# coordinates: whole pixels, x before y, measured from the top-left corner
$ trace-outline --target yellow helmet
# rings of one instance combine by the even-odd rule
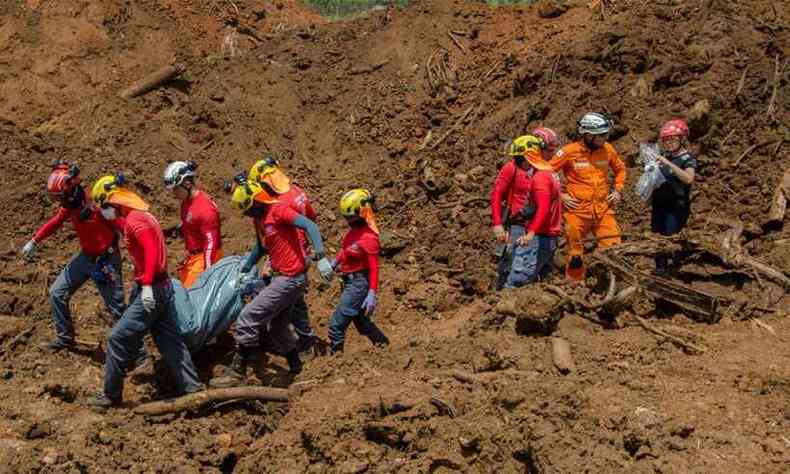
[[[360,210],[365,207],[371,207],[374,201],[374,197],[367,189],[358,188],[346,192],[342,197],[340,201],[340,213],[345,217],[351,217],[359,215]]]
[[[522,135],[512,141],[508,148],[508,155],[518,157],[524,156],[530,150],[541,150],[545,148],[545,145],[542,139],[533,135]]]
[[[104,205],[112,194],[124,183],[124,179],[122,175],[107,175],[98,179],[94,184],[91,191],[91,198],[96,204],[100,206]]]
[[[138,195],[132,191],[124,187],[125,177],[121,174],[103,176],[95,182],[91,190],[91,198],[100,207],[108,204],[112,204],[141,211],[148,211],[149,205]]]
[[[255,197],[263,191],[262,187],[256,182],[247,180],[237,184],[234,190],[231,198],[233,206],[242,212],[246,211],[252,207]]]
[[[264,176],[274,173],[279,167],[279,162],[271,155],[267,155],[262,159],[258,160],[251,168],[248,175],[250,181],[257,183],[259,183]]]

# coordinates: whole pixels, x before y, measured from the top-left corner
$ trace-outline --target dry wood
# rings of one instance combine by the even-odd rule
[[[0,355],[4,354],[7,351],[11,350],[20,342],[28,337],[33,333],[37,326],[34,325],[18,334],[13,338],[2,348],[0,348]]]
[[[680,338],[667,333],[652,326],[644,319],[637,315],[633,315],[638,324],[646,331],[662,337],[684,349],[687,353],[696,354],[701,354],[705,352],[704,349],[692,343],[686,341]]]
[[[719,255],[725,263],[735,266],[745,266],[757,271],[775,282],[780,284],[790,290],[790,279],[784,273],[761,262],[748,255],[740,246],[740,238],[743,231],[743,222],[737,221],[732,228],[724,233],[721,244],[721,250]]]
[[[468,109],[462,115],[450,128],[443,136],[432,145],[431,144],[431,149],[434,149],[442,143],[457,129],[460,124],[466,120],[466,119],[476,107],[474,105]]]
[[[707,322],[712,322],[718,319],[717,313],[720,301],[717,297],[700,291],[686,285],[678,283],[650,274],[641,271],[626,262],[622,257],[604,252],[600,252],[591,255],[591,259],[602,263],[612,270],[621,278],[631,282],[631,284],[643,290],[652,296],[668,301],[685,310],[693,315],[700,316]]]
[[[752,145],[749,147],[732,163],[732,167],[737,167],[738,165],[745,157],[759,148],[772,144],[776,143],[778,140],[770,140],[766,141]]]
[[[364,66],[353,68],[349,71],[351,75],[356,75],[370,73],[374,72],[380,69],[390,61],[390,59],[385,59],[387,60],[380,61],[376,63]]]
[[[790,199],[790,168],[788,168],[783,175],[781,180],[774,193],[768,219],[768,223],[779,223],[783,222],[786,214],[788,200]]]
[[[778,93],[781,76],[784,74],[784,70],[790,60],[783,63],[780,59],[778,52],[775,58],[775,64],[772,93],[770,97],[768,107],[766,112],[769,118],[774,118],[776,110],[775,105]]]
[[[129,99],[142,95],[162,85],[182,73],[186,69],[181,65],[176,64],[167,66],[160,69],[140,80],[129,87],[120,93],[120,98]]]
[[[752,324],[756,327],[761,328],[767,331],[773,335],[775,336],[776,332],[774,328],[766,323],[763,322],[757,319],[752,319]]]
[[[456,46],[464,53],[466,53],[466,49],[455,36],[452,32],[448,32],[448,35]]]
[[[460,370],[454,370],[447,372],[447,375],[459,381],[467,383],[489,382],[496,379],[501,376],[506,375],[521,375],[525,372],[517,370],[509,369],[500,371],[490,372],[472,373]]]
[[[744,70],[739,80],[737,88],[735,95],[736,98],[740,95],[744,87],[748,70],[748,65]]]
[[[150,415],[161,415],[171,413],[177,413],[182,411],[196,409],[210,402],[219,402],[229,400],[237,400],[248,399],[281,402],[288,402],[289,398],[288,390],[278,388],[245,386],[221,389],[212,389],[190,394],[176,398],[148,403],[137,406],[134,410],[135,414]]]
[[[552,359],[555,366],[564,376],[575,369],[575,365],[572,356],[569,343],[565,339],[558,337],[552,337]]]

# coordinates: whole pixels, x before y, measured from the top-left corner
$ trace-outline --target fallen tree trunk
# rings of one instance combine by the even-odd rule
[[[120,98],[129,99],[142,95],[160,86],[175,77],[181,74],[185,69],[182,65],[169,65],[158,70],[135,83],[120,93]]]
[[[171,413],[176,413],[187,410],[196,409],[207,403],[231,400],[240,400],[249,399],[279,402],[289,402],[289,390],[277,388],[245,386],[221,389],[214,389],[202,391],[171,399],[147,403],[139,406],[134,409],[135,414],[150,415],[161,415]]]
[[[685,310],[689,313],[707,322],[715,322],[720,318],[718,314],[719,298],[695,289],[689,286],[671,281],[663,278],[640,271],[624,261],[620,256],[599,253],[591,255],[593,259],[604,264],[616,273],[621,278],[642,289],[651,296],[668,301]]]
[[[644,319],[639,316],[635,315],[633,317],[642,328],[648,332],[666,339],[682,348],[686,352],[693,354],[701,354],[705,352],[704,349],[692,343],[685,341],[680,338],[667,333],[652,326]]]
[[[737,221],[729,230],[724,233],[721,242],[721,250],[719,257],[727,264],[735,266],[746,266],[764,275],[770,279],[788,289],[790,289],[790,279],[784,273],[761,262],[748,255],[742,248],[740,244],[740,239],[744,227],[741,221]]]

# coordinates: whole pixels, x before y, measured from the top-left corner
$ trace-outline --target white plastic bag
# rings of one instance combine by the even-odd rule
[[[661,186],[666,181],[663,174],[660,170],[659,163],[657,158],[660,152],[658,148],[657,144],[652,144],[642,143],[640,146],[640,161],[644,164],[644,169],[642,174],[638,180],[635,187],[637,192],[644,202],[648,202],[654,190]]]

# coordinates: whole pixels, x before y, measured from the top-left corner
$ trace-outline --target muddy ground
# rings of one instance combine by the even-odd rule
[[[702,259],[684,267],[676,280],[722,298],[721,320],[709,325],[641,294],[606,328],[569,313],[556,331],[571,344],[577,370],[562,376],[552,364],[549,338],[520,331],[515,320],[494,310],[501,297],[492,291],[492,242],[486,199],[508,139],[541,123],[571,139],[576,117],[585,110],[606,110],[616,121],[613,143],[629,163],[628,194],[618,214],[629,241],[638,240],[649,225],[649,212],[631,190],[638,175],[637,143],[654,139],[661,122],[676,115],[689,118],[699,163],[690,231],[715,239],[738,219],[745,224],[743,248],[756,259],[790,275],[790,227],[765,224],[772,194],[790,161],[790,95],[786,63],[790,54],[790,14],[778,1],[608,1],[604,9],[542,1],[533,6],[492,8],[481,2],[415,1],[409,8],[378,11],[349,23],[329,23],[291,1],[101,0],[64,2],[28,0],[0,3],[0,150],[3,160],[0,208],[6,245],[0,256],[0,465],[3,472],[703,472],[789,472],[790,461],[790,326],[786,288],[753,272]],[[295,381],[284,375],[284,360],[275,357],[258,374],[264,384],[300,387],[288,405],[236,402],[147,420],[130,412],[137,403],[168,396],[171,387],[162,369],[136,375],[126,388],[127,407],[100,415],[80,403],[101,386],[101,350],[49,355],[37,348],[52,335],[46,289],[78,245],[68,228],[46,242],[34,263],[23,263],[18,250],[55,208],[43,190],[51,162],[58,158],[78,162],[88,180],[118,169],[125,172],[165,226],[177,222],[177,203],[163,192],[159,177],[168,160],[191,158],[199,160],[202,185],[220,201],[226,254],[243,252],[252,244],[249,224],[231,210],[221,184],[267,149],[280,155],[285,168],[316,202],[322,230],[332,249],[344,230],[335,206],[343,190],[362,185],[375,189],[386,234],[381,307],[376,318],[394,343],[376,350],[352,331],[344,355],[311,359]],[[80,339],[101,342],[106,333],[96,292],[86,288],[72,302]],[[117,94],[135,80],[173,61],[187,66],[181,78],[140,98],[124,101]],[[308,298],[314,322],[323,335],[340,290],[314,280]],[[696,356],[634,324],[635,314],[705,349]],[[218,346],[197,359],[206,380],[227,361],[227,350]],[[182,244],[171,240],[170,263],[178,261]],[[454,369],[475,375],[465,382],[453,376]],[[648,270],[649,258],[635,258],[632,264]],[[538,291],[520,296],[540,300]]]

